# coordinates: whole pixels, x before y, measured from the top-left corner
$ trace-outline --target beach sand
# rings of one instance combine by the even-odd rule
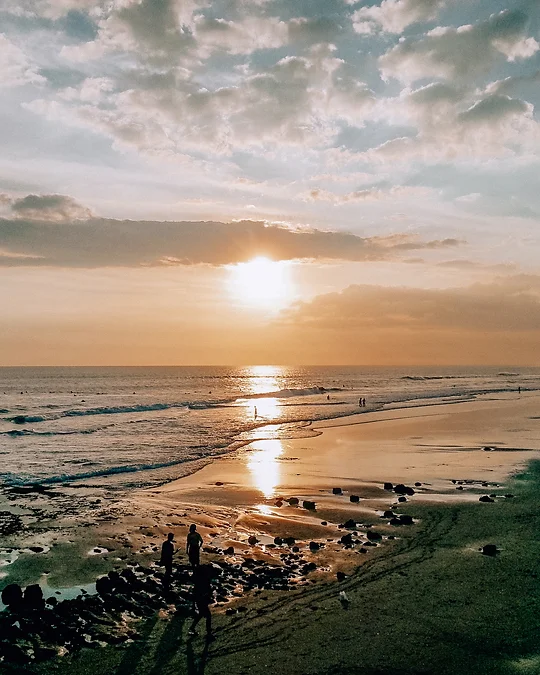
[[[386,410],[310,426],[311,437],[291,440],[259,440],[204,467],[195,474],[153,490],[136,493],[131,504],[117,507],[124,516],[85,528],[86,536],[71,543],[77,550],[55,552],[51,567],[100,542],[110,548],[106,555],[96,555],[84,570],[76,564],[59,568],[78,584],[90,581],[98,558],[103,572],[108,564],[120,567],[137,556],[157,560],[156,548],[170,529],[182,544],[190,522],[196,522],[205,540],[204,561],[223,559],[223,547],[234,546],[233,563],[248,557],[277,562],[285,548],[272,546],[274,536],[294,536],[304,561],[316,566],[292,591],[256,591],[213,609],[216,641],[206,644],[203,636],[187,639],[187,619],[179,614],[152,618],[139,626],[139,639],[119,647],[89,650],[29,668],[29,672],[138,674],[181,673],[266,673],[271,669],[283,674],[361,673],[390,675],[428,673],[540,673],[540,594],[537,587],[540,570],[540,514],[537,507],[540,484],[540,395],[529,393],[481,396],[475,401]],[[365,544],[371,531],[382,535],[376,546],[358,545],[345,548],[338,539],[349,531]],[[380,516],[388,509],[413,517],[414,525],[392,525]],[[399,503],[397,493],[384,488],[384,482],[414,486],[414,494]],[[499,551],[494,557],[481,554],[480,548],[494,543]],[[338,527],[351,517],[357,523],[353,530]],[[315,501],[315,511],[302,508],[303,500]],[[478,501],[482,495],[493,495],[488,503]],[[299,500],[298,506],[282,500],[293,497]],[[248,543],[250,535],[259,539],[255,546]],[[311,539],[322,547],[310,551]],[[347,576],[338,583],[337,571]]]

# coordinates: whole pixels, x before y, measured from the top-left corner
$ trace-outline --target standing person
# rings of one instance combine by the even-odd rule
[[[186,551],[189,561],[193,568],[197,568],[200,563],[200,552],[203,542],[201,535],[196,530],[196,524],[189,525],[190,526],[186,544]]]
[[[211,565],[203,565],[197,567],[194,571],[193,580],[194,578],[194,587],[193,591],[194,601],[197,613],[188,634],[193,636],[196,632],[195,629],[199,621],[204,617],[206,621],[206,625],[207,639],[212,639],[211,624],[211,613],[209,607],[212,601],[213,594],[211,585],[212,573],[212,569]]]
[[[161,553],[161,557],[160,564],[165,567],[165,574],[164,583],[167,584],[169,583],[172,575],[172,568],[173,556],[175,551],[174,546],[174,534],[170,532],[167,536],[167,540],[162,544]]]

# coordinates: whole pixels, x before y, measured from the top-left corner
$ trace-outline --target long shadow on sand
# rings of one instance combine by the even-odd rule
[[[204,675],[205,668],[208,656],[209,644],[208,640],[205,641],[205,645],[198,659],[193,649],[193,640],[188,640],[186,645],[187,667],[187,675]]]

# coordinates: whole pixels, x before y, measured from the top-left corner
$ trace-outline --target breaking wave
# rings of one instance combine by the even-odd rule
[[[294,389],[296,388],[288,388],[279,390],[246,395],[240,399],[278,398],[287,398],[301,396],[306,396],[326,393],[330,391],[343,391],[339,388],[327,388],[319,386],[313,386],[313,387]]]
[[[0,435],[6,435],[12,437],[37,436],[43,436],[47,437],[54,436],[79,435],[91,434],[108,428],[114,426],[114,424],[110,424],[88,429],[75,430],[43,431],[36,431],[32,429],[14,429],[0,432]]]

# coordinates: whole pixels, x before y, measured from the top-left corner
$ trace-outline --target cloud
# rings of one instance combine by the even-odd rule
[[[380,5],[374,5],[361,8],[354,13],[352,18],[355,31],[362,34],[368,34],[380,29],[386,32],[399,34],[408,26],[415,23],[435,19],[440,9],[447,4],[446,0],[383,0]]]
[[[288,42],[288,28],[286,23],[274,17],[247,17],[240,21],[228,21],[224,19],[217,19],[200,16],[195,19],[195,30],[199,54],[204,54],[208,56],[217,49],[221,49],[231,54],[250,54],[256,50],[267,49],[277,49]]]
[[[386,119],[390,124],[405,123],[416,129],[416,134],[392,139],[364,152],[364,157],[385,163],[408,162],[415,157],[432,162],[462,158],[484,160],[494,157],[507,157],[525,153],[534,155],[540,146],[540,126],[534,116],[534,107],[531,103],[505,95],[452,84],[447,82],[435,82],[414,90],[407,88],[384,106],[378,104],[377,109],[382,119]]]
[[[326,201],[334,204],[339,205],[369,201],[375,201],[395,199],[420,198],[425,198],[430,195],[431,191],[429,189],[415,186],[403,186],[397,185],[388,189],[384,189],[373,187],[340,194],[319,188],[315,188],[299,196],[306,201]]]
[[[419,334],[426,331],[466,331],[486,333],[505,332],[540,331],[540,277],[532,275],[518,275],[483,284],[474,284],[465,288],[434,289],[406,288],[396,288],[362,285],[353,285],[340,292],[318,296],[310,302],[300,303],[286,313],[284,318],[286,322],[309,328],[352,333],[376,330],[405,331]]]
[[[40,84],[45,82],[45,78],[38,73],[36,67],[30,63],[29,59],[22,50],[7,38],[4,34],[0,33],[0,87],[10,87],[19,86],[30,83],[35,84]]]
[[[82,207],[69,198],[56,195],[43,197],[30,195],[12,203],[11,208],[18,214],[42,214],[40,221],[24,218],[0,219],[0,247],[5,253],[0,265],[42,265],[66,267],[78,267],[131,266],[173,264],[189,265],[198,264],[222,265],[246,261],[258,255],[264,255],[277,260],[305,259],[358,261],[399,259],[402,253],[415,250],[445,249],[459,246],[461,242],[454,239],[424,241],[406,234],[366,238],[347,233],[316,230],[300,231],[256,221],[223,222],[168,222],[126,221],[96,218],[73,220],[65,217],[70,209],[79,214]]]
[[[539,50],[540,46],[535,39],[526,35],[528,20],[527,14],[519,10],[506,10],[492,15],[487,20],[471,25],[464,25],[457,27],[437,27],[420,38],[411,38],[403,40],[378,59],[382,76],[386,78],[392,77],[409,84],[424,78],[441,78],[454,81],[467,79],[488,73],[494,64],[503,57],[508,61],[530,58]]]
[[[486,90],[489,93],[504,95],[510,95],[517,94],[525,98],[530,95],[537,95],[540,83],[540,69],[531,74],[518,76],[510,76],[501,80],[495,81],[489,84]]]
[[[511,118],[525,114],[532,116],[533,106],[517,99],[513,99],[508,96],[504,96],[493,94],[480,100],[458,116],[464,124],[477,126],[486,123],[500,122]]]
[[[103,7],[107,4],[107,0],[2,0],[2,11],[15,16],[29,18],[42,17],[55,20],[66,15],[69,11],[81,11],[85,10],[99,13]]]
[[[0,203],[8,204],[14,216],[18,218],[43,221],[57,221],[76,220],[80,219],[85,220],[93,215],[89,208],[83,206],[71,197],[57,194],[43,195],[37,195],[31,194],[21,198],[12,198],[6,195],[0,195]]]
[[[316,146],[327,143],[337,132],[339,119],[361,125],[373,105],[374,95],[366,85],[343,70],[343,61],[333,55],[333,46],[317,45],[309,49],[307,56],[292,56],[283,58],[273,65],[237,76],[232,82],[213,88],[203,86],[195,79],[177,73],[142,77],[121,90],[111,91],[113,87],[109,80],[93,78],[91,88],[86,81],[77,89],[70,87],[63,95],[64,101],[40,99],[25,106],[32,111],[63,122],[87,126],[113,137],[121,145],[133,146],[150,154],[204,152],[228,154],[237,149],[255,148],[267,145],[301,145]]]

